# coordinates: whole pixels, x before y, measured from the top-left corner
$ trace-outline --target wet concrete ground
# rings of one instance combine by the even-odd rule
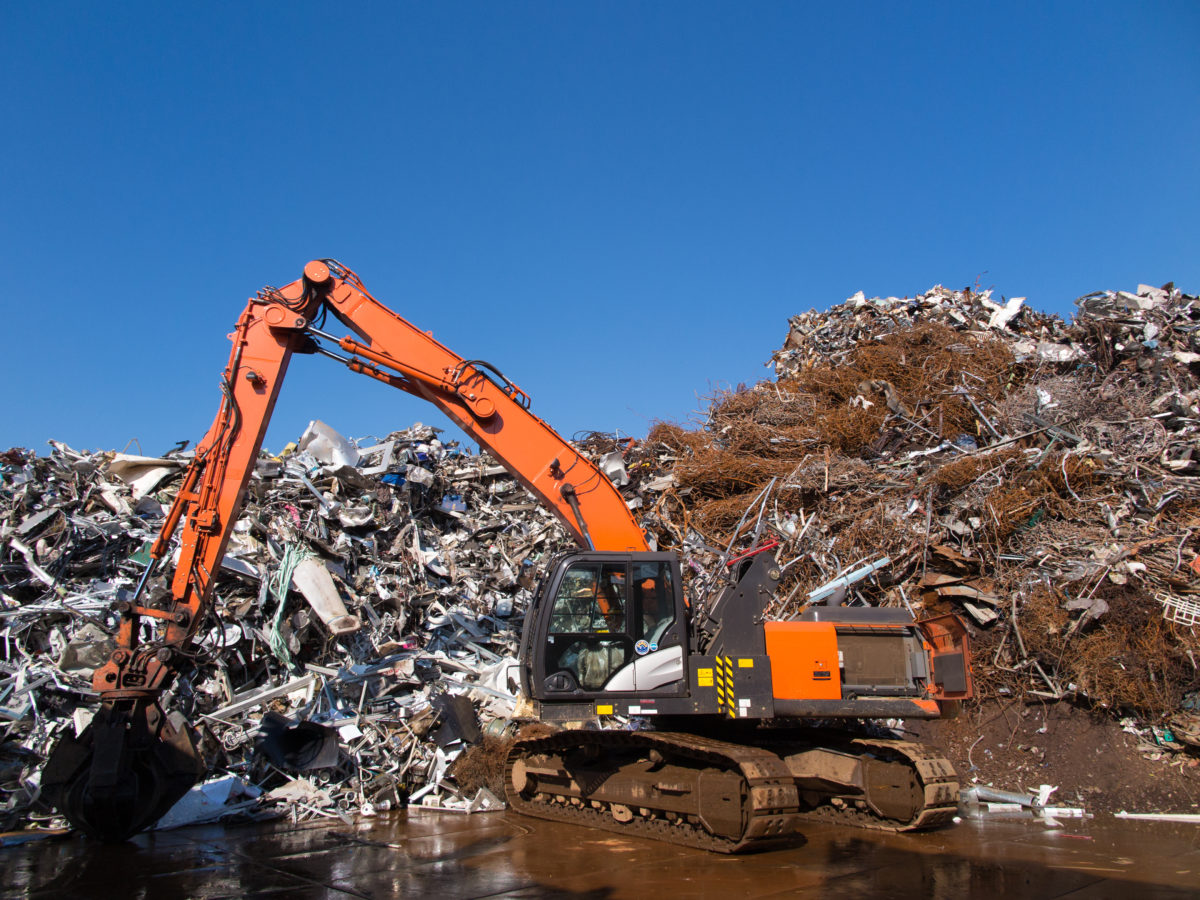
[[[965,898],[1146,898],[1200,896],[1200,830],[1197,826],[1075,819],[1054,830],[1027,820],[971,821],[929,834],[896,835],[811,824],[795,847],[733,858],[503,813],[466,815],[410,810],[352,824],[326,819],[299,825],[202,826],[140,837],[125,846],[105,847],[74,837],[0,849],[3,897],[68,898],[191,898],[254,897],[327,898],[414,896],[445,898],[667,898],[818,897]]]

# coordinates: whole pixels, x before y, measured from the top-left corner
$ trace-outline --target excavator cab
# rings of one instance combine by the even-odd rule
[[[526,694],[540,703],[541,716],[553,719],[591,716],[593,701],[614,695],[634,695],[641,697],[679,697],[686,693],[687,628],[678,557],[670,553],[575,552],[557,559],[527,615],[521,644]]]

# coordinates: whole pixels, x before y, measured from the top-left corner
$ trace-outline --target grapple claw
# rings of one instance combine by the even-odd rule
[[[154,698],[107,700],[81,735],[65,734],[53,750],[44,769],[42,781],[43,797],[58,809],[72,825],[92,837],[107,842],[121,842],[152,825],[174,805],[205,772],[191,730],[177,713],[167,716]]]

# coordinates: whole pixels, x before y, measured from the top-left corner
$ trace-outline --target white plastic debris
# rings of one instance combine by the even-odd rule
[[[292,576],[292,584],[298,589],[333,635],[341,635],[356,632],[361,628],[361,622],[357,616],[349,614],[328,570],[324,564],[314,557],[309,557],[301,561],[296,567]]]
[[[299,451],[309,455],[322,465],[331,466],[356,466],[360,457],[355,445],[321,420],[313,420],[297,443]]]
[[[254,785],[248,784],[235,776],[226,776],[211,780],[195,786],[184,795],[155,825],[155,830],[167,830],[185,826],[215,821],[223,817],[247,810],[256,806],[263,792]]]

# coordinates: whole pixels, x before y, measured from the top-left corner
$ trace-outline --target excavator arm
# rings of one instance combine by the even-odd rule
[[[280,289],[266,288],[248,301],[233,333],[230,357],[221,380],[222,402],[213,424],[200,444],[150,553],[151,562],[132,597],[117,606],[120,621],[115,650],[92,679],[102,707],[82,734],[63,736],[43,771],[43,794],[77,827],[103,840],[122,840],[153,823],[190,788],[204,770],[189,727],[177,716],[166,716],[158,700],[187,656],[191,638],[210,610],[215,577],[237,519],[290,358],[297,353],[319,353],[363,374],[431,402],[484,447],[550,510],[584,549],[646,551],[646,538],[610,479],[531,411],[528,396],[486,361],[463,359],[375,299],[353,272],[333,260],[308,262],[302,277]],[[156,603],[146,599],[148,579],[166,558],[177,530],[181,538],[169,595]],[[313,325],[330,313],[356,335],[338,338]]]
[[[350,369],[376,378],[433,403],[492,455],[557,517],[581,546],[591,549],[619,551],[646,551],[645,536],[614,485],[597,467],[531,411],[528,396],[485,361],[465,360],[373,298],[353,273],[333,261],[308,263],[305,278],[312,284],[326,286],[325,308],[364,339],[341,338],[338,344],[348,356],[340,358]],[[308,330],[323,339],[336,340],[316,329]]]

